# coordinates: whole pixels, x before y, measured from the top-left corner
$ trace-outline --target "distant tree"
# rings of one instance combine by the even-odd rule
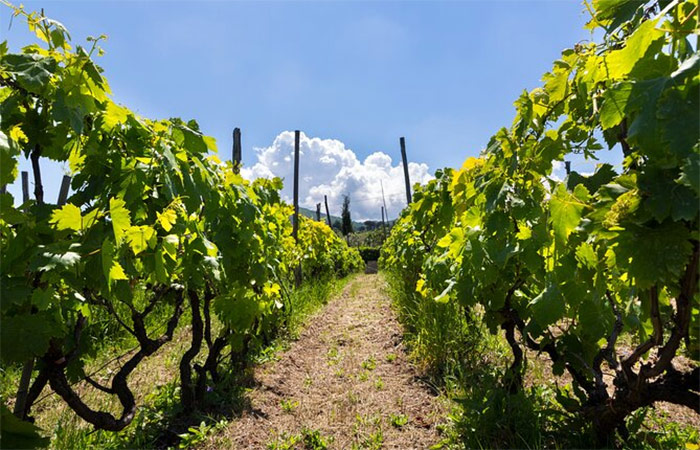
[[[365,230],[370,231],[376,229],[381,222],[379,222],[371,220],[368,220],[364,222]]]
[[[349,208],[350,204],[350,198],[346,195],[344,198],[342,210],[341,217],[342,222],[341,227],[342,234],[345,236],[353,232],[352,222]]]

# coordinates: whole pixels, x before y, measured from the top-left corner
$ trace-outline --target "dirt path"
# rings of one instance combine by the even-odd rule
[[[338,448],[373,448],[426,449],[440,440],[437,426],[445,415],[445,406],[417,376],[407,359],[401,341],[401,329],[390,306],[390,300],[383,291],[383,279],[377,275],[362,275],[354,280],[314,318],[289,350],[280,355],[281,359],[255,368],[255,386],[248,394],[250,407],[207,443],[205,448],[267,448],[274,449],[297,448]]]

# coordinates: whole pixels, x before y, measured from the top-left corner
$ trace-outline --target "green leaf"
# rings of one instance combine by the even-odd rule
[[[109,271],[109,278],[110,282],[120,280],[128,280],[128,278],[119,262],[114,261]]]
[[[619,124],[626,115],[627,102],[632,92],[633,84],[629,82],[620,82],[605,91],[603,95],[603,101],[599,113],[600,123],[603,129],[611,128]]]
[[[10,139],[7,135],[0,131],[0,185],[12,184],[16,178],[18,173],[17,166],[18,163],[17,158],[21,153],[21,149],[14,140]]]
[[[678,180],[680,183],[693,189],[696,195],[700,195],[700,154],[696,151],[687,158],[681,168],[681,175]]]
[[[643,289],[651,286],[656,283],[662,284],[677,284],[679,278],[688,263],[692,248],[689,231],[682,223],[666,221],[663,225],[656,228],[642,227],[631,228],[616,238],[618,245],[615,251],[617,264],[621,268],[628,271],[631,277],[635,279],[638,286]]]
[[[171,231],[173,224],[177,221],[177,216],[176,212],[172,209],[166,209],[162,214],[157,212],[157,219],[163,229],[167,232]]]
[[[689,187],[678,183],[670,177],[666,171],[650,168],[639,176],[638,183],[644,194],[644,206],[658,222],[662,222],[669,216],[676,220],[681,220],[683,219],[691,221],[697,217],[699,203],[697,195]]]
[[[242,333],[250,329],[260,312],[260,308],[258,302],[251,296],[239,291],[238,295],[234,293],[217,297],[213,303],[214,308],[221,319],[235,331],[239,333]]]
[[[45,57],[34,53],[29,54],[9,54],[4,56],[0,61],[0,67],[8,72],[17,82],[21,87],[33,93],[40,94],[50,79],[57,66],[56,61],[50,57]]]
[[[177,261],[177,252],[179,244],[179,239],[177,235],[170,234],[164,237],[162,242],[163,248],[165,252],[172,260]]]
[[[626,40],[625,45],[622,49],[610,52],[605,59],[606,64],[610,78],[615,79],[621,79],[626,77],[632,70],[638,61],[643,58],[652,43],[656,41],[664,39],[664,33],[660,30],[656,29],[657,20],[647,20],[640,25]]]
[[[597,166],[594,174],[589,176],[584,176],[574,171],[571,172],[567,178],[567,188],[570,190],[574,190],[577,185],[582,184],[591,193],[597,192],[600,187],[611,182],[617,174],[616,173],[610,164],[605,163]]]
[[[104,129],[108,131],[112,131],[117,125],[121,123],[125,123],[129,115],[129,110],[110,101],[109,101],[105,110],[102,117],[103,125]]]
[[[21,420],[14,416],[4,403],[0,403],[0,422],[2,425],[2,431],[0,434],[0,448],[7,449],[31,449],[47,447],[50,442],[50,438],[41,436],[39,427],[30,422]]]
[[[169,280],[169,276],[166,266],[165,268],[165,263],[163,254],[164,252],[163,248],[159,248],[155,253],[155,270],[156,280],[162,283],[167,283]]]
[[[40,251],[39,255],[34,259],[30,265],[31,270],[48,271],[60,268],[65,270],[70,269],[77,265],[81,258],[80,254],[71,250],[66,251],[57,248],[55,249],[50,249],[47,251]]]
[[[31,358],[43,356],[48,349],[50,339],[61,335],[61,328],[55,321],[52,314],[47,311],[42,311],[35,314],[15,315],[10,318],[4,317],[0,333],[0,345],[2,360],[6,363],[21,363]]]
[[[530,302],[528,306],[532,309],[532,313],[533,317],[539,326],[543,328],[556,322],[563,317],[565,310],[565,301],[559,289],[556,285],[548,285],[541,293]]]
[[[585,242],[580,244],[576,251],[576,258],[580,265],[594,270],[598,262],[598,258],[592,245]]]
[[[149,247],[151,239],[155,236],[155,231],[152,227],[145,225],[140,226],[133,226],[128,229],[125,234],[127,241],[135,255],[137,255]]]
[[[550,220],[558,243],[564,244],[568,236],[579,224],[583,211],[586,206],[581,200],[567,191],[565,184],[561,183],[555,189],[549,202],[551,216]],[[576,189],[582,188],[585,189],[584,185],[578,185]],[[579,192],[583,195],[583,191]]]
[[[44,289],[39,287],[35,289],[32,294],[32,304],[38,308],[41,311],[48,309],[54,297],[55,291],[53,287],[50,286]]]
[[[125,203],[122,199],[114,198],[110,198],[110,214],[115,237],[117,244],[121,244],[125,231],[131,227],[130,213],[125,207]]]
[[[58,230],[64,230],[68,229],[76,231],[80,231],[82,228],[82,218],[80,209],[74,205],[69,203],[58,209],[53,211],[50,222],[56,226]]]

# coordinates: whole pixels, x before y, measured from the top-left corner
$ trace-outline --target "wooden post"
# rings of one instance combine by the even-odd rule
[[[36,145],[34,151],[31,152],[30,157],[32,164],[33,173],[34,177],[34,182],[35,186],[34,189],[35,199],[38,204],[44,204],[44,197],[43,186],[40,167],[40,160],[41,150],[39,145]]]
[[[329,227],[332,228],[331,219],[329,212],[327,197],[328,196],[324,195],[324,199],[325,207],[327,218],[327,222]]]
[[[67,175],[64,175],[62,181],[57,202],[58,205],[61,206],[65,204],[67,200],[69,189],[70,187],[71,177]]]
[[[30,200],[29,193],[29,174],[26,170],[21,172],[22,184],[22,193],[23,203],[25,203]]]
[[[385,240],[386,238],[386,233],[385,214],[385,209],[383,205],[381,208],[381,214],[382,222],[383,234]]]
[[[408,167],[406,152],[405,147],[405,137],[400,137],[400,143],[403,166],[404,171],[406,192],[407,200],[407,204],[411,204],[411,198],[410,183]]]
[[[321,203],[317,203],[316,206],[316,220],[320,222],[322,220],[320,219],[321,213]]]
[[[565,167],[566,175],[568,176],[570,174],[571,168],[571,162],[569,161],[565,161]]]
[[[299,206],[298,202],[299,190],[299,156],[300,134],[300,130],[295,130],[294,159],[294,172],[293,195],[294,214],[293,217],[293,236],[296,242],[298,242],[299,214]],[[297,288],[301,283],[301,264],[295,269],[295,281]]]
[[[233,143],[232,160],[235,173],[239,173],[241,164],[242,157],[241,140],[241,135],[240,128],[234,128],[233,133]]]

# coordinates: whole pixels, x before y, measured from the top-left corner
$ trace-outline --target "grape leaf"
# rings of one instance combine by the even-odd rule
[[[145,225],[140,226],[132,226],[125,232],[126,239],[135,255],[137,255],[149,247],[151,239],[155,236],[155,231],[152,227]]]
[[[74,205],[69,203],[58,209],[54,210],[50,222],[55,225],[58,230],[64,230],[68,229],[76,231],[80,231],[82,228],[82,218],[80,209]]]
[[[579,223],[584,209],[587,206],[581,200],[567,191],[565,184],[561,183],[555,188],[549,203],[551,215],[550,219],[557,241],[561,244],[565,243],[568,236]],[[577,189],[581,188],[588,193],[583,185],[578,185]]]
[[[109,202],[110,206],[110,214],[115,237],[117,244],[121,243],[125,233],[124,232],[131,227],[131,223],[129,211],[125,207],[125,202],[121,199],[115,198],[111,198]]]
[[[19,363],[24,361],[29,357],[40,357],[47,351],[50,339],[61,335],[61,327],[55,322],[54,315],[45,310],[34,314],[14,315],[11,320],[4,320],[0,332],[0,344],[2,360],[7,363]]]

